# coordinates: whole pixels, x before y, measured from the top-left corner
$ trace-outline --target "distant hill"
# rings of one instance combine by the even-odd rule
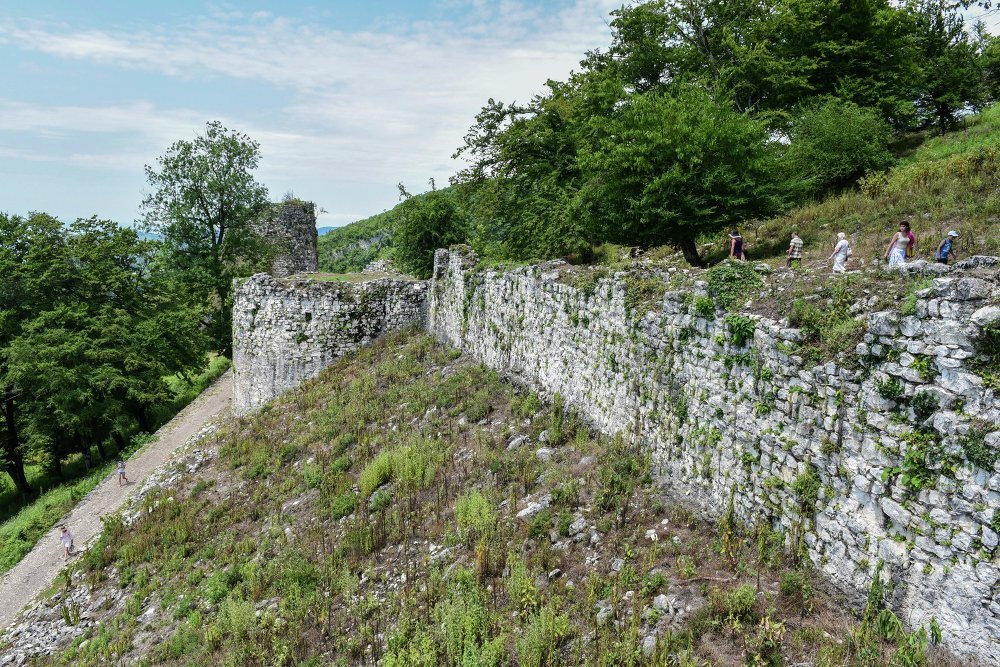
[[[389,255],[391,251],[391,240],[394,215],[394,209],[342,227],[332,228],[320,235],[318,242],[318,264],[321,271],[335,273],[360,272],[366,265],[375,260]]]

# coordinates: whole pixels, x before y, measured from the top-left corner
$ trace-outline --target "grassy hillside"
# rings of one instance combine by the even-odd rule
[[[298,665],[470,666],[786,664],[807,662],[818,666],[904,664],[954,664],[918,634],[883,639],[878,630],[892,612],[877,613],[884,589],[875,589],[865,622],[859,623],[818,588],[807,565],[779,548],[783,538],[764,525],[742,528],[727,520],[714,527],[697,521],[683,507],[665,504],[652,485],[648,460],[619,439],[597,438],[571,413],[505,383],[494,373],[418,334],[395,335],[339,362],[318,379],[250,418],[239,419],[199,448],[218,451],[212,463],[145,498],[133,524],[110,519],[100,543],[88,552],[53,600],[65,619],[100,621],[53,655],[35,658],[36,665]]]
[[[797,208],[786,215],[766,221],[743,232],[748,244],[748,254],[751,259],[783,258],[791,231],[796,229],[805,242],[804,263],[825,263],[835,244],[837,231],[846,232],[854,249],[854,260],[878,260],[901,221],[908,221],[918,239],[916,257],[933,261],[933,254],[941,238],[952,228],[961,234],[955,248],[961,258],[976,254],[1000,255],[1000,106],[994,106],[978,116],[967,119],[961,129],[943,136],[933,136],[911,151],[888,174],[869,176],[857,189]],[[728,239],[719,239],[713,249],[716,258],[728,251]]]

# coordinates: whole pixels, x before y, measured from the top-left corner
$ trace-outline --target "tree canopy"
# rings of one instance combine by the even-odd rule
[[[153,190],[142,202],[146,228],[161,233],[165,242],[169,265],[195,293],[201,294],[212,310],[212,330],[216,348],[227,356],[231,351],[231,292],[233,279],[267,268],[271,252],[268,242],[256,232],[255,223],[271,209],[266,188],[256,181],[253,172],[258,166],[260,157],[259,144],[244,134],[226,129],[217,120],[207,123],[204,133],[191,140],[180,140],[171,145],[155,166],[146,166],[146,176]]]

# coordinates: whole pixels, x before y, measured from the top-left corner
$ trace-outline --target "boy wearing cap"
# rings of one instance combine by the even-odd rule
[[[935,260],[939,263],[947,265],[949,260],[949,256],[957,256],[953,249],[953,240],[959,236],[957,231],[951,230],[939,245],[935,253]]]

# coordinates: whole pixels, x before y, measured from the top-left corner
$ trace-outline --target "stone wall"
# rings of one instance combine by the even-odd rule
[[[380,279],[357,283],[331,282],[310,279],[282,280],[263,274],[258,274],[236,285],[233,313],[234,412],[245,414],[317,374],[340,357],[388,331],[414,325],[424,323],[427,283],[402,279]]]
[[[257,232],[278,245],[278,253],[272,263],[271,273],[279,278],[299,273],[317,272],[317,235],[315,205],[311,202],[304,202],[293,200],[276,204],[272,215],[264,219],[257,227]]]
[[[855,605],[861,605],[880,561],[883,578],[893,581],[892,602],[908,625],[920,626],[936,618],[951,649],[1000,666],[1000,578],[997,530],[1000,526],[1000,465],[987,471],[969,462],[970,442],[991,457],[1000,445],[998,393],[968,368],[977,330],[999,317],[997,282],[969,276],[936,278],[931,288],[919,292],[915,315],[884,312],[869,315],[868,332],[851,369],[834,363],[808,368],[794,352],[802,333],[756,316],[753,337],[739,345],[721,312],[707,318],[694,314],[690,293],[668,292],[652,313],[629,312],[626,306],[627,279],[621,273],[580,290],[559,282],[560,267],[554,263],[502,273],[477,270],[471,253],[439,251],[436,255],[427,326],[437,338],[551,396],[556,393],[603,432],[638,439],[651,452],[657,479],[671,497],[688,501],[710,517],[731,510],[747,524],[763,520],[784,531],[789,547],[803,550],[825,577]],[[922,438],[917,424],[934,427],[941,440]]]

